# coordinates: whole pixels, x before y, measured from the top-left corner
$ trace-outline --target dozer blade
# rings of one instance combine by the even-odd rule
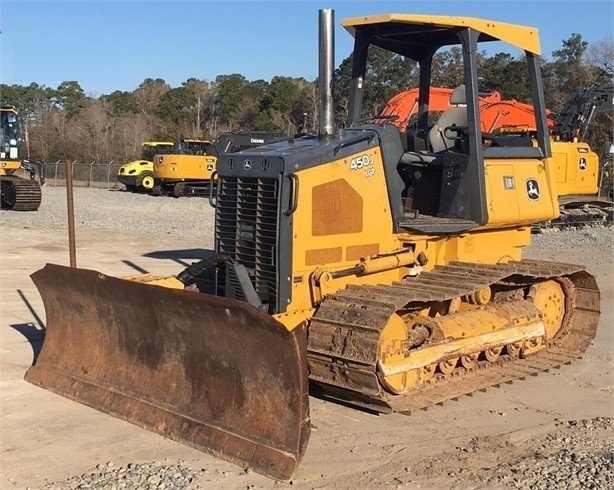
[[[49,264],[31,276],[44,301],[47,323],[44,343],[37,361],[24,375],[27,381],[61,395],[276,479],[289,479],[302,458],[310,434],[305,330],[289,332],[271,317],[246,303],[194,292],[169,289],[106,276],[97,272]]]

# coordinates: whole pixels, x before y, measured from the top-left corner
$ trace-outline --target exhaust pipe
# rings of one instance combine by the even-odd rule
[[[333,137],[335,131],[334,122],[332,90],[333,84],[334,56],[334,10],[330,9],[321,9],[319,12],[319,72],[318,76],[319,80],[319,129],[318,134],[320,139],[328,139]]]

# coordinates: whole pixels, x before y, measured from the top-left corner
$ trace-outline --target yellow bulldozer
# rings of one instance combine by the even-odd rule
[[[47,331],[40,355],[26,374],[27,381],[276,479],[289,479],[301,461],[310,435],[309,392],[345,404],[382,413],[411,411],[570,362],[585,352],[595,335],[600,317],[600,294],[594,277],[581,265],[523,259],[522,250],[530,241],[532,223],[556,217],[559,211],[539,62],[540,46],[537,29],[475,18],[402,14],[369,15],[346,19],[342,24],[355,39],[346,128],[335,128],[331,93],[333,66],[333,11],[320,10],[320,114],[318,135],[305,135],[218,157],[215,198],[215,257],[195,263],[171,278],[114,278],[95,271],[49,264],[32,276],[45,304]],[[479,126],[478,57],[483,44],[499,40],[523,51],[537,123],[535,141],[486,140]],[[369,82],[366,68],[369,48],[376,46],[419,62],[420,73],[418,126],[409,133],[401,133],[396,126],[362,114],[361,97]],[[454,94],[459,105],[443,112],[431,128],[428,123],[431,62],[436,50],[450,46],[462,46],[464,86]]]
[[[17,109],[13,106],[1,106],[0,111],[0,186],[1,208],[16,211],[35,211],[39,209],[42,197],[40,184],[36,179],[36,172],[38,168],[40,180],[44,182],[43,167],[41,163],[24,160],[20,157],[20,141],[21,136],[20,119]],[[29,179],[22,178],[15,173],[21,169],[29,173]]]

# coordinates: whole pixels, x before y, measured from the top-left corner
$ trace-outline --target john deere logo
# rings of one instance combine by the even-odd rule
[[[539,199],[540,197],[539,185],[537,180],[535,179],[528,179],[526,182],[526,188],[527,196],[530,200],[535,201]]]
[[[243,164],[243,166],[244,170],[248,171],[251,170],[252,166],[252,164],[251,160],[245,160]]]

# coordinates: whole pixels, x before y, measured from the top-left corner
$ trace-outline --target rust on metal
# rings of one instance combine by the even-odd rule
[[[67,202],[67,216],[69,240],[69,259],[70,267],[76,268],[76,240],[75,235],[74,212],[73,185],[73,163],[67,160],[65,163],[65,171]]]
[[[110,277],[94,271],[49,265],[31,275],[44,301],[47,321],[45,340],[36,364],[27,371],[25,380],[44,388],[273,478],[289,479],[303,456],[310,433],[305,329],[288,331],[271,317],[246,303],[183,290],[174,290]]]

